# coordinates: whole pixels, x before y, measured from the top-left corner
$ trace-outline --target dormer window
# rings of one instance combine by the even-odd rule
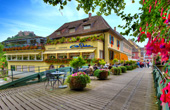
[[[58,32],[55,33],[58,35],[60,35],[61,34],[59,30]]]
[[[84,30],[92,28],[91,27],[91,25],[84,25]]]
[[[70,28],[69,31],[69,33],[71,33],[75,32],[75,28]]]

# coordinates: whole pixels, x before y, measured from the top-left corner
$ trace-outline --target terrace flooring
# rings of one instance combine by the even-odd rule
[[[44,83],[35,84],[3,90],[0,91],[0,110],[56,110],[157,110],[156,100],[153,81],[151,72],[152,72],[151,68],[141,68],[126,72],[118,76],[114,75],[110,75],[108,80],[97,80],[97,78],[91,77],[91,83],[86,87],[84,91],[73,91],[68,88],[62,89],[56,88],[52,91],[49,86],[45,91]]]

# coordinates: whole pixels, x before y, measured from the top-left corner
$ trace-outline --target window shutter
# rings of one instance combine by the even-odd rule
[[[113,38],[113,46],[114,44],[114,36]]]
[[[111,51],[109,51],[109,58],[111,61]]]
[[[111,45],[111,35],[108,37],[110,37],[110,41],[109,39]]]

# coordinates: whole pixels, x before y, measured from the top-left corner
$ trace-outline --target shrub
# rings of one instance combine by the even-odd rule
[[[124,62],[124,60],[121,60],[120,63],[123,64]]]
[[[131,65],[128,65],[126,66],[127,70],[132,70],[133,69]]]
[[[101,65],[105,65],[106,63],[103,59],[99,61],[100,66]]]
[[[122,71],[122,73],[126,73],[127,69],[125,66],[120,66],[120,67]]]
[[[80,36],[77,36],[76,39],[78,42],[80,40]]]
[[[110,71],[115,75],[120,75],[122,72],[120,67],[112,67]]]
[[[70,41],[75,42],[77,41],[76,38],[71,38],[73,39]]]
[[[108,77],[110,75],[110,71],[106,69],[98,69],[94,71],[94,76],[99,77],[101,72],[107,71],[108,73]]]
[[[118,59],[116,58],[112,60],[113,64],[117,63],[118,61]]]
[[[71,61],[70,62],[71,67],[76,68],[74,69],[78,69],[78,67],[81,67],[86,64],[86,62],[81,56],[76,59],[74,59]]]

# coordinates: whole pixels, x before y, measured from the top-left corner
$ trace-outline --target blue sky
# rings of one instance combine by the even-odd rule
[[[8,36],[9,37],[16,35],[19,31],[33,31],[36,35],[45,37],[49,35],[54,31],[60,27],[62,25],[67,22],[73,21],[85,18],[89,17],[87,13],[86,15],[83,10],[78,11],[76,10],[77,2],[74,1],[76,0],[72,0],[72,2],[69,2],[67,6],[64,7],[64,10],[59,11],[59,7],[57,6],[53,7],[55,6],[48,5],[43,2],[43,0],[0,0],[0,39],[1,37],[0,42],[5,40]],[[112,13],[111,15],[107,16],[103,15],[104,19],[108,22],[111,27],[113,28],[116,26],[118,32],[122,32],[122,29],[117,27],[120,24],[124,25],[126,23],[120,19],[121,18],[115,15],[117,14]],[[125,0],[126,4],[125,12],[129,13],[130,12],[133,14],[137,12],[139,12],[138,9],[140,5],[139,6],[138,0],[133,4],[130,2],[133,0]],[[147,44],[145,42],[141,43],[137,43],[137,44],[142,47]],[[129,36],[124,36],[126,39],[130,38],[134,38]],[[96,13],[92,13],[92,16],[96,15]]]

